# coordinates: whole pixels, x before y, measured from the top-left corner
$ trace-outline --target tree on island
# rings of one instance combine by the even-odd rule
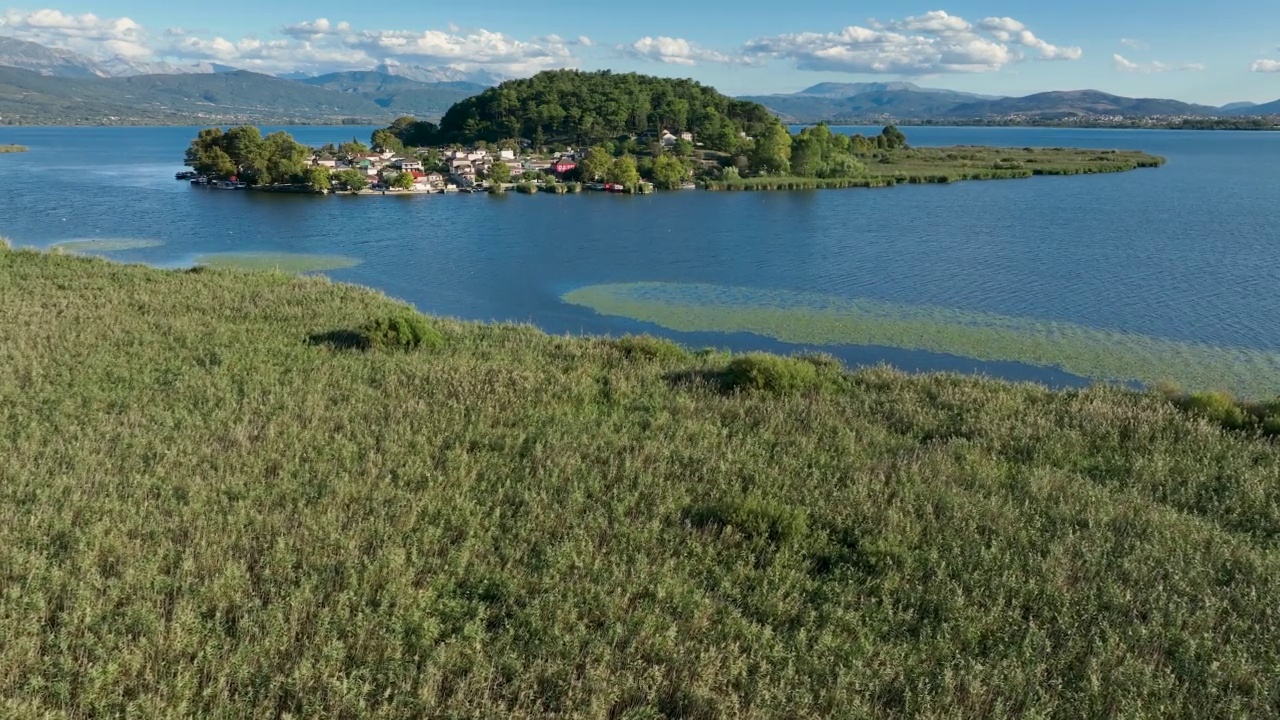
[[[368,187],[368,181],[366,177],[358,171],[353,169],[345,169],[334,173],[331,178],[331,182],[338,184],[353,192],[357,192]]]
[[[641,180],[634,157],[628,154],[614,159],[605,175],[606,182],[619,185],[629,189],[633,189],[638,186]]]
[[[660,189],[671,190],[680,188],[688,178],[688,170],[678,159],[671,155],[660,155],[653,163],[651,177],[656,187]]]
[[[488,172],[488,177],[491,182],[498,184],[502,184],[510,182],[511,178],[511,169],[505,162],[497,161],[492,164]]]
[[[365,144],[353,138],[352,141],[340,144],[337,149],[337,153],[348,157],[369,153],[369,147]]]
[[[374,130],[371,139],[372,146],[376,149],[400,153],[404,151],[404,145],[400,138],[389,128]]]
[[[306,174],[307,184],[311,186],[314,190],[325,192],[331,189],[332,185],[332,181],[331,172],[329,168],[322,166],[318,166],[307,169]]]
[[[402,190],[412,190],[414,187],[414,178],[411,172],[402,172],[395,176],[391,181],[390,186]]]
[[[186,152],[186,164],[200,173],[211,177],[228,178],[234,176],[252,185],[265,185],[306,182],[306,172],[312,151],[294,140],[291,136],[283,132],[272,133],[264,138],[255,126],[239,126],[224,133],[219,127],[201,130]]]
[[[601,147],[596,146],[589,149],[579,164],[579,169],[582,179],[588,182],[594,182],[604,177],[613,163],[614,159],[610,153]]]
[[[788,172],[790,165],[792,138],[785,128],[779,124],[768,129],[755,139],[755,143],[750,154],[751,170],[761,174],[784,174]]]

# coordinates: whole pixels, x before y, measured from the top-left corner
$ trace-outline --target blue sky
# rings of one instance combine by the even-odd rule
[[[94,0],[22,7],[0,5],[0,33],[104,58],[115,55],[180,62],[212,61],[263,72],[324,71],[367,68],[383,61],[513,77],[552,67],[607,68],[695,78],[732,94],[791,92],[821,81],[910,80],[926,86],[1011,95],[1058,89],[1094,88],[1125,95],[1168,97],[1215,104],[1241,100],[1268,101],[1280,98],[1280,1],[1228,0],[1210,5],[1182,0],[1078,0],[1074,2],[935,0],[926,3],[744,0],[731,4],[701,0],[670,3],[611,3],[583,0],[532,3],[502,0],[456,3],[353,3],[348,0],[220,0],[208,3]]]

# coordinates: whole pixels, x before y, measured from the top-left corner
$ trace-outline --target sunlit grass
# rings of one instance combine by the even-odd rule
[[[104,238],[98,239],[86,238],[65,241],[56,243],[51,247],[65,252],[90,254],[99,253],[106,253],[129,250],[152,248],[162,246],[162,241],[152,239],[130,238]]]
[[[1199,417],[1158,396],[1103,388],[1065,392],[943,375],[912,377],[881,369],[848,374],[822,356],[788,361],[684,351],[664,341],[552,337],[527,327],[427,320],[445,341],[366,351],[358,330],[414,311],[375,292],[314,277],[223,271],[162,270],[64,254],[0,250],[0,716],[19,718],[509,718],[809,720],[832,718],[1260,718],[1275,717],[1280,549],[1280,445]]]
[[[911,306],[814,294],[693,284],[637,283],[589,286],[565,294],[565,301],[608,315],[627,317],[686,332],[749,332],[791,343],[822,345],[874,345],[951,354],[989,361],[1013,361],[1058,368],[1088,378],[1151,383],[1168,379],[1194,390],[1222,389],[1253,398],[1280,396],[1280,352],[1190,343],[1059,322],[1044,321],[936,307]]]
[[[240,252],[236,253],[214,253],[201,255],[196,258],[196,265],[214,268],[248,270],[274,270],[282,272],[297,274],[326,271],[354,267],[360,263],[358,259],[337,255],[273,252]]]

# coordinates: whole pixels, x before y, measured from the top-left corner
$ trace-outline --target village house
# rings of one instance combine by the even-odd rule
[[[312,158],[312,165],[315,167],[326,167],[331,169],[335,169],[338,167],[338,163],[337,159],[331,156],[316,156]]]
[[[515,151],[511,150],[501,150],[499,153],[499,158],[504,161],[507,161],[516,159]]]
[[[559,176],[562,176],[577,169],[577,162],[570,158],[562,156],[562,157],[554,161],[549,168],[551,172]]]
[[[397,157],[390,162],[404,171],[422,171],[425,169],[421,160],[415,158]]]

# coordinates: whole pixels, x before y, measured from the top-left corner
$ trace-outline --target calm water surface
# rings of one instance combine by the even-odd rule
[[[910,128],[908,137],[917,145],[1073,146],[1146,150],[1170,158],[1166,168],[1121,174],[859,190],[762,193],[675,192],[650,196],[554,196],[300,197],[203,190],[172,180],[194,128],[4,128],[0,142],[28,145],[32,152],[0,157],[1,234],[19,245],[42,247],[77,238],[131,238],[163,241],[160,247],[114,253],[116,259],[178,267],[201,253],[250,250],[340,254],[358,258],[360,266],[330,273],[336,279],[374,286],[427,312],[469,319],[527,321],[553,332],[619,333],[658,329],[565,304],[560,294],[577,287],[602,283],[657,281],[783,289],[1045,319],[1209,344],[1280,350],[1280,133],[1181,132],[982,128]],[[1070,384],[1072,378],[1050,370],[881,348],[841,348],[837,354],[854,363],[888,361],[909,369],[975,370],[1010,377]],[[367,138],[372,128],[288,128],[304,144]],[[787,349],[773,341],[751,336],[664,334],[697,344]]]

